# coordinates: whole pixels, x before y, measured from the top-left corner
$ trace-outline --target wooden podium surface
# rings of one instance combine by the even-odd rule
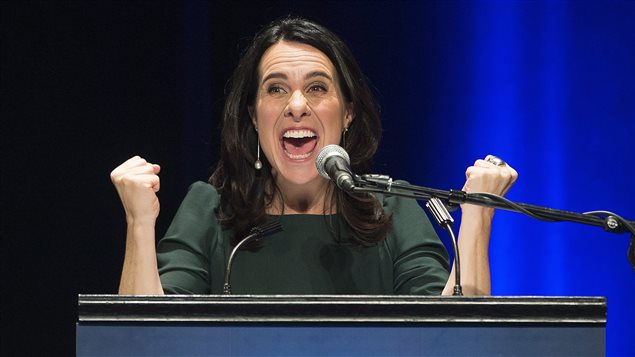
[[[77,356],[129,355],[146,356],[168,355],[176,356],[415,356],[602,356],[605,349],[606,301],[603,297],[431,297],[409,296],[308,296],[180,295],[158,296],[80,295],[78,301]]]

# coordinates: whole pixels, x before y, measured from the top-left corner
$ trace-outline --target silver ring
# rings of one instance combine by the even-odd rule
[[[497,166],[500,166],[505,165],[505,161],[498,157],[493,155],[488,155],[485,157],[485,161],[486,161],[493,164]]]

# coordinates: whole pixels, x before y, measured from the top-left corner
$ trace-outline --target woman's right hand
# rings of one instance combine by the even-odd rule
[[[149,163],[144,159],[138,156],[134,156],[113,170],[110,175],[112,181],[119,195],[125,211],[128,224],[137,223],[149,223],[154,224],[159,213],[160,207],[159,201],[156,193],[160,188],[160,180],[158,176],[160,169],[159,165]]]

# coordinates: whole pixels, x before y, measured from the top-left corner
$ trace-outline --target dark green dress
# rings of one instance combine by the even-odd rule
[[[256,251],[240,250],[234,260],[231,278],[232,294],[374,294],[381,295],[404,294],[439,295],[443,289],[448,278],[449,258],[444,246],[437,236],[426,215],[415,200],[385,196],[382,200],[384,211],[393,215],[393,228],[386,238],[374,247],[362,248],[338,243],[337,236],[347,237],[347,229],[338,215],[293,215],[273,216],[269,219],[279,219],[283,227],[283,232],[265,238],[260,249]],[[190,294],[221,294],[226,263],[232,248],[228,242],[232,232],[221,227],[215,214],[221,198],[215,188],[207,183],[197,182],[192,185],[164,238],[159,242],[157,254],[162,285],[165,293]]]

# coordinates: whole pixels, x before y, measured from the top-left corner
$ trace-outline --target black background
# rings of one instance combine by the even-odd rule
[[[108,173],[128,157],[138,154],[161,165],[161,212],[156,233],[163,234],[190,182],[207,179],[217,158],[218,120],[223,104],[223,89],[244,45],[265,23],[288,14],[297,14],[317,20],[342,35],[360,59],[372,57],[383,43],[383,61],[389,61],[393,42],[384,31],[376,31],[372,41],[366,41],[365,32],[375,29],[374,16],[383,16],[382,26],[398,27],[401,14],[388,3],[358,2],[267,2],[41,1],[2,1],[1,21],[2,222],[2,355],[74,355],[77,294],[116,293],[124,250],[125,226],[123,213]],[[380,60],[372,65],[360,61],[369,76],[389,90],[391,73]],[[381,103],[387,96],[378,93]]]

